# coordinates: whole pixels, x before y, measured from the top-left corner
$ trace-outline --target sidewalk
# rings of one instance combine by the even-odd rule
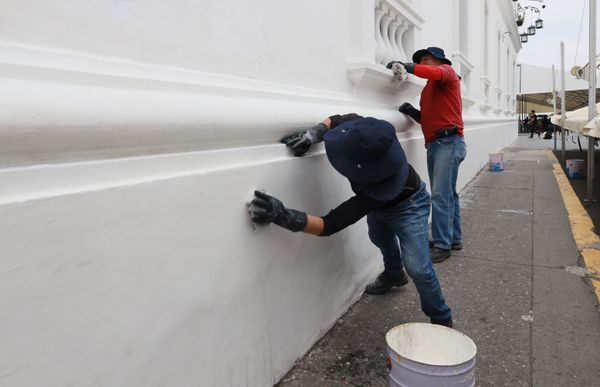
[[[598,302],[585,272],[580,255],[571,233],[569,221],[546,148],[553,147],[553,140],[538,140],[521,136],[505,152],[505,170],[497,174],[483,169],[461,194],[464,243],[465,249],[435,267],[448,303],[453,311],[455,328],[471,337],[478,347],[476,371],[477,386],[600,386],[600,320]],[[382,296],[364,295],[285,377],[279,386],[387,386],[385,333],[393,326],[408,322],[428,322],[422,313],[413,283]]]

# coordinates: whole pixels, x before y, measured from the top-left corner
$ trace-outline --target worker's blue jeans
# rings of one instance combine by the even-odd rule
[[[462,243],[461,219],[459,198],[456,188],[456,184],[459,166],[466,156],[466,145],[463,138],[457,135],[453,135],[432,141],[426,145],[428,170],[431,187],[432,217],[432,235],[434,246],[443,249],[450,249],[452,243]]]
[[[430,201],[430,196],[423,181],[417,191],[410,197],[394,207],[375,210],[368,214],[367,218],[370,239],[382,252],[385,270],[392,273],[399,273],[405,268],[409,276],[413,279],[421,300],[421,307],[424,313],[433,321],[444,321],[451,317],[450,308],[446,305],[430,256],[428,241],[428,221]]]

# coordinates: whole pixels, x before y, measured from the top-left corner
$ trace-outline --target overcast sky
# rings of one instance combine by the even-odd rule
[[[520,0],[521,5],[532,5],[541,9],[541,17],[544,21],[544,27],[536,32],[536,36],[530,36],[528,42],[522,44],[522,48],[518,55],[518,62],[542,66],[550,68],[553,64],[560,69],[560,42],[565,41],[565,68],[567,72],[575,65],[582,66],[588,63],[589,33],[589,0],[544,0],[546,7],[542,9],[539,1]],[[527,12],[524,25],[518,29],[520,33],[532,23],[531,14]],[[597,54],[600,38],[600,27],[596,21],[597,28],[596,47]],[[597,3],[596,10],[598,16],[599,5]],[[538,18],[534,12],[534,19]],[[577,44],[579,35],[579,45]]]

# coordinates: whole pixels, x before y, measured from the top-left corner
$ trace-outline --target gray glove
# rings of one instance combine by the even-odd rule
[[[301,231],[306,227],[308,220],[305,212],[285,208],[281,201],[263,191],[255,190],[254,193],[255,197],[250,204],[250,212],[252,221],[261,224],[275,223],[279,226],[294,232]]]
[[[410,103],[406,102],[400,106],[398,110],[402,113],[407,115],[417,122],[420,122],[421,118],[421,112],[417,109],[413,107]]]
[[[408,73],[414,74],[414,70],[415,64],[411,62],[407,62],[395,61],[390,61],[386,66],[386,68],[391,69],[392,69],[392,66],[396,63],[400,64],[405,68]]]
[[[323,123],[320,123],[311,128],[284,137],[281,141],[283,143],[293,151],[295,156],[301,156],[305,154],[313,144],[323,141],[325,133],[329,128]]]

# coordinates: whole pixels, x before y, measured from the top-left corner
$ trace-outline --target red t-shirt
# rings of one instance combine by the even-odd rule
[[[458,128],[458,135],[463,137],[462,102],[460,88],[460,79],[454,70],[450,65],[444,64],[437,66],[433,66],[416,64],[414,71],[415,75],[428,79],[427,83],[422,91],[420,100],[421,120],[420,122],[425,139],[425,144],[435,140],[437,130],[455,126]]]

